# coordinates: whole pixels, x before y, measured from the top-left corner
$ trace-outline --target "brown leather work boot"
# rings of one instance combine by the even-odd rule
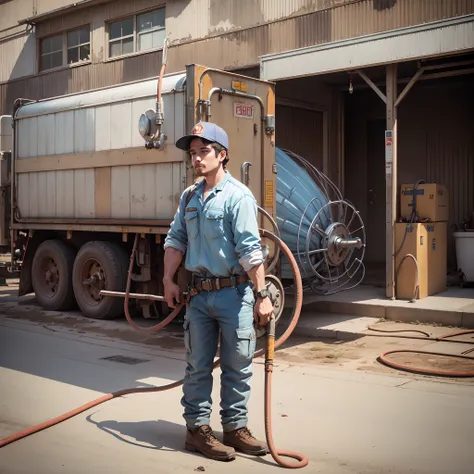
[[[225,446],[217,439],[209,425],[205,425],[191,431],[188,427],[186,435],[185,450],[192,452],[199,452],[212,460],[225,461],[230,461],[235,459],[235,450],[231,447]]]
[[[224,432],[223,441],[225,445],[230,446],[246,454],[260,456],[268,454],[268,448],[266,443],[258,440],[253,436],[247,427],[243,427],[243,428],[228,432]]]

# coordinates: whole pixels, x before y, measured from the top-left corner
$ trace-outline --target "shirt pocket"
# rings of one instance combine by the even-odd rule
[[[184,216],[188,238],[195,238],[198,236],[199,232],[199,224],[198,211],[192,211],[190,212],[186,212]]]
[[[203,233],[206,239],[216,239],[224,236],[224,209],[208,209],[205,214],[205,217],[203,225]]]

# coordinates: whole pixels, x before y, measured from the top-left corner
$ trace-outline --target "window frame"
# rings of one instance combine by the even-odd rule
[[[164,10],[164,26],[153,31],[159,31],[164,30],[166,39],[166,5],[154,6],[153,8],[111,19],[106,21],[106,28],[105,30],[107,51],[106,54],[106,61],[111,61],[137,55],[163,50],[163,45],[143,50],[138,50],[138,43],[140,34],[137,27],[138,17],[144,14],[151,13],[155,11]],[[132,19],[133,23],[133,34],[122,36],[111,40],[110,33],[112,24],[121,21],[127,20],[128,19]],[[110,49],[111,44],[121,39],[133,37],[133,51],[130,53],[125,53],[112,56]]]
[[[42,74],[67,68],[76,67],[92,63],[91,57],[86,60],[79,60],[70,64],[68,62],[68,55],[69,49],[75,48],[88,44],[89,46],[89,56],[92,56],[92,33],[90,24],[85,24],[61,32],[43,36],[38,38],[37,47],[37,74]],[[60,37],[62,43],[61,47],[62,57],[62,62],[60,66],[50,67],[52,68],[41,69],[42,62],[41,61],[43,56],[42,51],[42,45],[44,40],[55,37]],[[81,43],[71,48],[68,45],[68,34],[77,31],[83,30],[85,29],[89,31],[89,43]]]

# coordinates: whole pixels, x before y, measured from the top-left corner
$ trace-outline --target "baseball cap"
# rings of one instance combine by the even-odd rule
[[[214,123],[208,122],[204,122],[200,121],[192,128],[191,134],[184,136],[177,140],[176,147],[186,151],[188,150],[192,139],[197,138],[202,138],[219,144],[228,150],[228,137],[226,132],[220,127]]]

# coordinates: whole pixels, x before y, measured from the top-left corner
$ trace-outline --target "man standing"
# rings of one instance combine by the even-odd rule
[[[226,132],[214,123],[200,122],[194,126],[191,134],[183,137],[176,142],[177,147],[188,152],[197,175],[204,179],[184,191],[164,245],[164,291],[167,304],[173,308],[181,298],[180,289],[172,280],[185,254],[185,266],[192,274],[191,286],[193,295],[187,308],[184,326],[187,365],[183,387],[182,405],[187,428],[185,446],[187,450],[199,452],[212,459],[226,461],[235,459],[235,448],[247,454],[262,455],[268,453],[267,444],[254,438],[247,427],[247,410],[252,372],[252,360],[256,345],[256,335],[253,323],[255,313],[261,326],[265,326],[273,315],[273,307],[265,285],[264,261],[266,256],[262,248],[258,226],[256,201],[249,189],[230,175],[226,168],[228,160],[228,138]],[[220,347],[221,369],[221,420],[224,434],[222,444],[215,436],[210,426],[212,405],[211,394],[213,381],[212,368],[218,345],[219,329],[221,334]]]

